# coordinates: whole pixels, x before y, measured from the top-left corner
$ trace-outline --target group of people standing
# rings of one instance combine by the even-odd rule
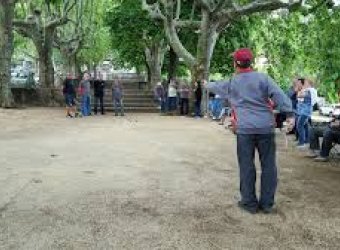
[[[313,111],[317,109],[317,105],[318,97],[317,90],[313,87],[313,83],[310,79],[304,78],[297,78],[293,80],[293,86],[289,92],[289,96],[292,101],[292,106],[295,113],[296,121],[295,131],[296,137],[298,141],[297,147],[300,149],[306,147],[309,142],[309,133],[311,118]]]
[[[168,87],[166,87],[160,82],[157,83],[154,89],[154,96],[155,100],[159,105],[161,113],[175,114],[178,110],[179,106],[180,115],[186,116],[189,115],[190,109],[190,97],[193,93],[194,97],[194,114],[196,118],[200,118],[202,116],[201,109],[202,98],[203,94],[201,82],[199,81],[195,82],[192,89],[186,82],[182,81],[178,83],[174,80],[170,80]]]
[[[293,85],[289,92],[289,96],[292,102],[292,106],[294,110],[296,119],[295,132],[297,143],[297,148],[301,150],[310,149],[310,151],[307,156],[315,159],[315,161],[328,161],[330,153],[334,143],[340,143],[340,123],[339,119],[334,119],[332,122],[325,126],[314,126],[312,122],[312,113],[318,109],[318,94],[316,88],[314,88],[313,83],[310,79],[304,78],[297,78],[293,80]],[[321,146],[320,145],[320,138],[323,138]],[[340,90],[339,92],[339,100],[340,98]]]
[[[106,83],[102,78],[100,73],[94,80],[89,73],[85,72],[81,80],[78,84],[78,79],[74,78],[72,74],[68,74],[63,84],[63,93],[65,101],[66,107],[66,117],[72,118],[75,117],[83,117],[92,115],[91,101],[92,97],[92,86],[93,88],[93,104],[94,108],[93,111],[95,115],[97,115],[99,106],[102,115],[105,115],[104,99]],[[123,94],[123,88],[121,84],[118,80],[115,80],[112,89],[112,98],[114,111],[117,117],[119,111],[122,117],[124,115]],[[80,109],[79,111],[77,107]]]

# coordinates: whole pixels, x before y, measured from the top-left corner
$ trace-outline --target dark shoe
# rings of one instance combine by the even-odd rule
[[[259,209],[261,211],[265,214],[269,214],[273,213],[273,207],[266,207],[260,206]]]
[[[256,214],[258,210],[258,208],[256,207],[251,207],[247,206],[240,201],[238,203],[238,207],[243,210],[251,214]]]

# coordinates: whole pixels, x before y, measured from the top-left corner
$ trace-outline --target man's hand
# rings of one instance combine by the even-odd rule
[[[288,117],[286,121],[287,125],[287,132],[289,132],[293,130],[295,125],[295,119],[294,117],[290,117],[289,119]]]

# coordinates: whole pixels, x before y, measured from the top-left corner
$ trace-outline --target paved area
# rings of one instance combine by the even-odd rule
[[[280,181],[277,199],[277,213],[270,215],[249,215],[239,210],[236,205],[238,198],[238,171],[235,153],[235,137],[212,121],[177,117],[161,117],[157,115],[129,115],[125,117],[102,116],[79,119],[65,119],[63,111],[56,109],[27,109],[23,110],[0,110],[0,249],[177,249],[340,249],[340,167],[328,164],[317,165],[304,158],[289,145],[286,149],[284,137],[278,134],[278,159],[280,167]]]

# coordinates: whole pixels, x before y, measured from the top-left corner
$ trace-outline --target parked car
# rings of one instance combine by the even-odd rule
[[[335,110],[339,108],[340,106],[340,104],[327,104],[327,105],[320,107],[319,110],[320,114],[326,116],[334,116],[334,114]]]
[[[321,115],[328,116],[332,116],[334,111],[334,107],[331,105],[327,105],[323,106],[319,108],[319,112]]]
[[[337,118],[338,120],[340,117],[340,105],[337,105],[334,107],[333,114],[332,113],[333,117]]]

